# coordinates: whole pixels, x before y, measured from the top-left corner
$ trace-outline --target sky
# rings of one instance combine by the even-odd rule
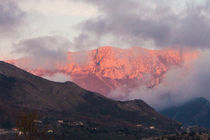
[[[38,62],[45,58],[53,60],[64,60],[63,54],[69,51],[87,50],[97,48],[101,46],[113,46],[123,48],[127,48],[135,46],[151,49],[178,48],[197,50],[201,51],[201,56],[193,66],[194,70],[191,75],[184,80],[176,79],[182,81],[189,84],[188,87],[195,85],[200,85],[195,89],[190,89],[193,91],[187,91],[200,96],[193,92],[204,92],[202,94],[207,97],[208,88],[205,86],[210,84],[210,75],[208,70],[210,66],[210,57],[209,53],[210,47],[210,1],[206,0],[147,0],[59,0],[0,0],[0,60],[14,59],[25,56],[39,56]],[[173,71],[168,74],[176,77],[180,70]],[[135,98],[141,98],[134,95],[128,99]],[[143,90],[139,88],[138,92]],[[152,94],[154,91],[148,91]],[[178,89],[183,88],[177,86]],[[179,91],[184,93],[186,91]],[[162,88],[159,90],[162,92]],[[202,88],[202,90],[196,90]],[[173,90],[178,90],[174,88]],[[163,89],[167,91],[168,89]]]
[[[19,57],[19,55],[26,52],[20,53],[21,48],[27,46],[23,46],[23,42],[30,40],[37,41],[49,38],[59,40],[56,48],[63,47],[62,44],[66,44],[66,49],[74,51],[84,49],[90,49],[108,45],[125,48],[136,46],[155,49],[167,47],[188,47],[194,49],[208,49],[210,44],[210,33],[209,10],[210,2],[207,0],[179,0],[175,1],[171,0],[149,0],[147,1],[141,0],[60,0],[0,0],[0,55],[1,59]],[[48,46],[43,46],[43,48],[48,48],[49,52],[52,49]],[[35,46],[28,45],[27,47],[31,48]]]

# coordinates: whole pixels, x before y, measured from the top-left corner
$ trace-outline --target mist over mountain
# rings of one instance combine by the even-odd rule
[[[58,60],[53,60],[47,57],[39,64],[37,60],[37,56],[33,55],[30,57],[24,57],[20,59],[7,61],[18,66],[36,75],[48,78],[56,81],[64,81],[70,79],[77,84],[82,87],[88,90],[100,93],[105,96],[113,99],[122,100],[126,100],[139,99],[142,93],[134,93],[135,90],[140,92],[139,88],[145,87],[149,89],[153,88],[156,89],[166,78],[166,74],[172,69],[183,67],[186,68],[185,63],[190,62],[197,58],[199,54],[199,51],[194,51],[175,49],[152,50],[136,47],[126,49],[122,49],[113,47],[102,47],[94,50],[73,52],[66,53],[66,57],[62,52],[63,58],[67,58],[61,62]]]

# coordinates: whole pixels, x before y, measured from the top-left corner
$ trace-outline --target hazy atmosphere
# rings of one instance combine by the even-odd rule
[[[132,77],[134,67],[128,62],[122,75],[115,75],[115,82],[109,87],[114,86],[109,92],[104,91],[103,95],[119,100],[125,100],[142,99],[155,108],[159,109],[182,103],[196,97],[204,97],[210,100],[210,73],[210,1],[206,0],[154,0],[69,0],[0,0],[0,58],[1,60],[10,62],[26,70],[43,77],[57,82],[73,81],[87,89],[99,92],[93,88],[88,88],[89,86],[82,83],[73,75],[74,70],[69,70],[72,63],[82,67],[81,71],[88,70],[85,66],[89,61],[87,51],[93,50],[105,46],[110,46],[122,49],[127,49],[135,47],[146,49],[146,53],[136,54],[140,57],[145,56],[145,62],[138,62],[143,66],[150,65],[150,72],[144,71],[140,80],[134,76]],[[122,91],[121,88],[127,87],[126,83],[119,84],[118,81],[124,79],[128,77],[138,81],[134,88],[127,91]],[[117,62],[113,64],[112,68],[115,64],[119,64],[118,60],[129,60],[133,61],[138,58],[137,56],[131,60],[131,57],[122,55],[114,49],[112,54],[118,57]],[[157,82],[150,87],[146,84],[142,84],[142,80],[152,82],[154,82],[154,78]],[[111,62],[104,63],[104,67],[108,67]],[[116,59],[110,54],[108,58]],[[110,75],[102,73],[105,78]],[[153,54],[153,50],[161,51]],[[156,71],[161,68],[160,74]],[[135,67],[135,70],[139,70],[139,67]],[[166,53],[172,57],[165,56]],[[160,54],[164,56],[159,59]],[[140,67],[141,70],[145,67]],[[155,74],[151,75],[152,74],[155,70]],[[174,52],[169,53],[170,50]]]

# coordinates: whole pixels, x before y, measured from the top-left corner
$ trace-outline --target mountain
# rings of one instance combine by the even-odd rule
[[[195,140],[209,140],[210,138],[210,134],[206,133],[199,133],[192,132],[188,133],[184,133],[178,134],[180,133],[169,135],[161,136],[157,137],[153,137],[144,139],[142,140],[190,140],[188,139]]]
[[[128,93],[132,90],[140,86],[144,85],[148,87],[152,87],[156,86],[160,83],[164,76],[167,71],[172,67],[177,67],[181,66],[185,62],[197,58],[198,52],[190,51],[184,51],[172,49],[156,50],[152,50],[136,47],[126,49],[122,49],[113,47],[102,47],[97,49],[85,51],[71,52],[66,53],[66,59],[61,61],[55,62],[55,60],[51,61],[47,59],[37,62],[37,58],[25,57],[20,59],[7,61],[18,66],[36,75],[44,77],[49,77],[60,73],[64,74],[68,77],[71,77],[71,80],[80,86],[86,89],[91,91],[100,93],[105,96],[112,98],[122,99],[127,95],[123,93]],[[117,90],[122,94],[113,95],[112,92]],[[47,67],[50,63],[54,66]]]
[[[159,112],[166,116],[168,116],[168,117],[181,122],[187,125],[198,125],[203,127],[210,128],[210,102],[204,98],[197,98],[195,99],[190,101],[180,106],[168,108],[161,111]]]
[[[53,82],[31,74],[10,64],[0,61],[0,121],[1,127],[10,124],[11,127],[14,127],[15,122],[20,112],[38,111],[44,120],[51,121],[61,119],[67,121],[69,120],[80,121],[87,125],[87,128],[92,127],[96,127],[100,130],[98,135],[114,136],[131,137],[136,138],[138,137],[156,135],[170,133],[180,129],[180,124],[167,118],[162,116],[144,102],[142,100],[126,101],[124,102],[111,100],[99,94],[88,91],[71,82],[67,82],[63,83]],[[76,131],[75,133],[79,133],[77,137],[84,136],[89,129],[85,129],[86,127]],[[70,132],[66,132],[68,134],[75,135]],[[66,129],[65,131],[70,131],[70,128]]]

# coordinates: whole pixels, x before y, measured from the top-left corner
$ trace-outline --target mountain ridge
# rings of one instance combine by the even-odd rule
[[[183,105],[178,106],[165,109],[159,112],[166,116],[173,119],[181,122],[186,125],[198,125],[203,127],[210,128],[210,118],[209,120],[210,114],[210,102],[206,99],[202,97],[198,98],[196,98],[183,104]]]
[[[31,74],[7,63],[0,61],[0,126],[2,127],[4,122],[11,122],[11,126],[14,126],[15,120],[20,112],[25,111],[27,112],[32,111],[38,111],[46,119],[57,121],[58,119],[69,120],[74,120],[81,121],[88,124],[90,123],[108,129],[110,134],[113,133],[118,136],[119,126],[129,131],[130,135],[137,135],[141,137],[144,135],[154,135],[170,133],[180,129],[181,125],[177,122],[167,118],[158,113],[144,102],[143,100],[125,101],[127,102],[116,101],[107,98],[97,93],[94,93],[83,89],[71,82],[60,83],[58,82],[53,82]],[[139,129],[135,126],[139,124],[142,126],[141,131],[145,133],[138,133]],[[147,129],[151,126],[155,126],[154,130]]]
[[[100,93],[108,97],[114,96],[110,93],[116,90],[119,90],[124,93],[128,93],[132,90],[140,86],[154,87],[158,85],[164,77],[165,73],[172,67],[177,67],[182,66],[185,61],[189,61],[193,59],[197,58],[198,52],[190,51],[184,51],[173,49],[155,50],[151,50],[143,48],[137,47],[122,49],[109,46],[110,47],[103,47],[88,51],[68,52],[66,55],[67,58],[64,64],[60,62],[52,62],[56,66],[52,69],[47,68],[44,66],[49,64],[48,60],[43,60],[43,62],[36,66],[31,66],[31,62],[34,62],[33,58],[28,57],[19,59],[7,62],[17,65],[26,70],[36,75],[44,77],[47,76],[52,76],[57,73],[61,73],[66,75],[67,77],[71,77],[72,81],[76,83],[80,86],[86,89],[91,91]],[[125,98],[120,93],[119,97],[113,97],[114,98]]]

